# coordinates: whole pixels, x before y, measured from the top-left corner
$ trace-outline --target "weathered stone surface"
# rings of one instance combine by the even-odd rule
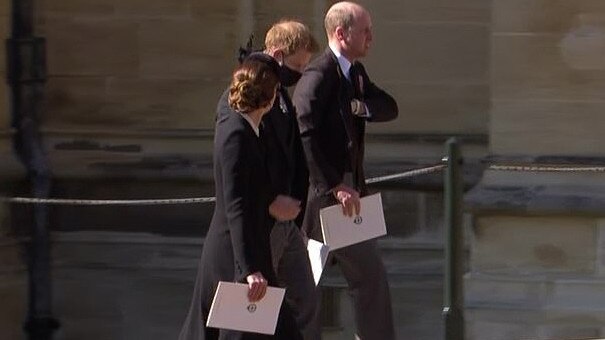
[[[216,17],[228,19],[233,20],[238,16],[239,11],[243,8],[242,1],[232,1],[210,0],[191,0],[190,3],[191,12],[193,16],[202,17],[204,18],[209,17]]]
[[[240,42],[236,41],[237,32],[232,20],[208,17],[203,20],[192,19],[175,21],[167,20],[147,20],[140,24],[140,75],[147,78],[155,77],[184,79],[191,78],[217,78],[229,75],[237,63],[236,54]]]
[[[53,291],[54,299],[53,310],[63,324],[56,339],[75,339],[84,338],[95,340],[122,338],[135,339],[172,339],[178,332],[188,310],[202,242],[200,238],[166,237],[141,233],[74,232],[74,233],[53,233]],[[440,274],[434,272],[432,276],[422,275],[423,264],[414,258],[406,258],[406,249],[393,246],[398,242],[394,240],[387,246],[394,261],[416,268],[417,273],[411,271],[406,274],[389,271],[392,284],[391,292],[398,334],[420,339],[438,339],[443,329],[441,313],[442,290]],[[352,337],[354,331],[350,299],[342,287],[343,279],[337,272],[329,270],[330,279],[323,289],[328,289],[335,294],[337,307],[334,318],[336,328],[325,329],[323,338],[335,340]],[[0,296],[6,296],[11,306],[18,304],[26,305],[25,274],[22,269],[10,276],[0,272]],[[20,337],[23,307],[9,310],[0,307],[0,324],[9,326],[0,328],[0,336],[5,338],[7,334],[15,334],[11,339]],[[384,249],[385,242],[379,242]]]
[[[46,135],[45,141],[54,175],[60,178],[111,178],[115,180],[122,178],[156,179],[161,178],[167,181],[162,185],[178,187],[178,183],[170,182],[175,179],[187,179],[191,181],[212,179],[212,137],[204,134],[164,135],[157,133],[140,134],[114,133],[101,130],[80,132],[73,130],[68,133],[50,132]],[[93,194],[100,187],[92,186],[89,194]],[[131,183],[134,189],[137,184]]]
[[[435,23],[444,22],[459,22],[488,24],[490,19],[490,2],[482,0],[466,0],[454,2],[450,2],[439,0],[406,0],[402,1],[394,0],[389,0],[377,2],[368,0],[359,2],[371,12],[373,22],[392,21],[402,21]]]
[[[510,171],[486,170],[480,182],[465,195],[465,208],[474,213],[483,215],[492,213],[507,214],[555,215],[559,216],[568,214],[601,217],[605,208],[605,198],[603,184],[603,174],[596,172],[577,172],[573,173]]]
[[[496,36],[492,38],[492,92],[494,100],[549,100],[558,103],[563,100],[578,101],[601,101],[601,96],[605,88],[605,62],[602,57],[598,63],[588,58],[580,59],[576,57],[577,51],[584,55],[596,57],[605,54],[605,25],[602,35],[603,43],[590,53],[580,50],[570,42],[566,43],[566,36],[562,35]]]
[[[399,106],[399,117],[392,122],[367,125],[369,132],[398,133],[444,133],[455,134],[488,133],[489,89],[488,84],[429,84],[420,82],[400,83],[396,81],[382,83],[376,78],[375,83],[394,96]]]
[[[169,129],[213,129],[216,115],[216,106],[219,99],[228,85],[229,79],[225,77],[215,79],[192,79],[188,80],[166,79],[140,79],[136,78],[130,79],[117,78],[110,80],[108,87],[108,104],[103,114],[107,117],[128,117],[135,126],[142,128]]]
[[[511,275],[541,275],[553,273],[594,275],[595,271],[596,257],[595,239],[596,235],[596,220],[591,218],[567,217],[520,217],[491,215],[477,217],[473,229],[473,237],[470,262],[471,272],[484,273],[505,273]]]
[[[516,309],[537,310],[541,309],[552,310],[579,310],[583,309],[604,312],[604,300],[599,292],[605,287],[605,282],[602,278],[567,275],[546,276],[540,275],[488,275],[471,273],[465,277],[465,291],[466,305],[470,308],[478,308],[490,306],[496,309]]]
[[[189,16],[190,10],[190,0],[128,0],[126,1],[116,1],[115,6],[117,16],[138,17],[158,17],[167,18],[172,17],[184,19]]]
[[[132,22],[120,20],[78,20],[61,18],[63,19],[46,19],[42,33],[47,39],[48,65],[48,71],[51,76],[114,76],[135,75],[139,74],[139,54],[138,25]]]
[[[44,111],[42,113],[44,127],[88,125],[92,124],[97,125],[111,125],[112,123],[118,126],[130,122],[130,117],[121,117],[117,120],[102,115],[103,111],[107,104],[107,79],[104,77],[49,77],[45,86],[46,91]]]
[[[586,156],[601,157],[605,156],[602,146],[605,141],[605,136],[602,132],[602,127],[605,123],[605,117],[602,113],[605,106],[605,102],[565,101],[546,101],[536,100],[522,101],[493,101],[491,116],[491,135],[490,148],[492,153],[502,155],[525,155],[529,156],[546,155],[577,156]]]
[[[599,0],[579,0],[575,1],[555,0],[513,0],[511,1],[492,1],[492,9],[493,31],[498,33],[513,32],[554,33],[566,32],[585,17],[597,14],[601,15],[605,14],[605,4]]]
[[[513,339],[538,339],[542,340],[555,339],[601,339],[605,333],[602,326],[603,320],[603,313],[599,311],[565,310],[553,310],[541,311],[522,309],[514,309],[479,307],[471,309],[466,311],[467,329],[468,339],[475,340],[494,339],[498,340]]]
[[[60,1],[46,0],[38,0],[35,5],[39,5],[40,18],[51,17],[70,17],[75,15],[77,16],[100,17],[107,17],[115,14],[115,6],[117,1],[113,0],[64,0]]]
[[[460,84],[485,84],[488,80],[488,50],[489,34],[487,26],[468,25],[455,23],[448,23],[436,25],[426,25],[415,23],[377,23],[374,28],[372,47],[365,63],[370,74],[378,83],[387,81],[392,82],[403,82],[426,83],[444,82]]]

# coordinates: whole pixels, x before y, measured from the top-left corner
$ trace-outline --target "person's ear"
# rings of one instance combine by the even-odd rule
[[[334,33],[338,41],[344,41],[346,38],[346,33],[343,27],[338,26],[335,31],[335,33]]]
[[[281,64],[284,62],[285,54],[282,49],[278,49],[276,50],[275,51],[273,57]]]

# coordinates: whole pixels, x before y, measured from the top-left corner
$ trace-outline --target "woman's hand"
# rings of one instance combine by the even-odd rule
[[[267,289],[268,283],[264,277],[261,272],[256,272],[247,276],[246,279],[248,283],[249,288],[248,293],[248,298],[250,302],[255,302],[261,300],[265,294]]]

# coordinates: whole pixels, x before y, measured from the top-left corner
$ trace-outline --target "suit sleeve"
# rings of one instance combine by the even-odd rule
[[[362,64],[361,67],[361,72],[364,82],[364,102],[367,106],[368,109],[371,114],[370,122],[384,122],[396,119],[398,115],[398,107],[396,102],[393,97],[373,83],[367,74]]]
[[[223,179],[222,185],[224,192],[224,205],[233,248],[236,271],[240,274],[235,281],[242,281],[250,274],[260,270],[255,255],[255,237],[254,232],[260,229],[255,227],[256,219],[252,218],[248,213],[253,206],[251,201],[254,200],[253,193],[250,187],[251,177],[249,170],[252,165],[246,164],[248,160],[245,149],[246,145],[243,132],[235,130],[225,140],[221,154],[221,168]]]
[[[302,222],[306,205],[309,182],[309,173],[300,135],[298,126],[294,126],[295,142],[294,148],[295,166],[295,170],[294,181],[292,189],[292,195],[301,201],[301,211],[295,220],[295,222],[299,227],[302,226]]]
[[[334,95],[334,88],[336,84],[330,81],[328,76],[318,68],[308,68],[303,74],[296,87],[293,97],[293,101],[296,108],[297,116],[301,138],[310,176],[317,185],[323,186],[326,191],[338,185],[343,180],[339,176],[337,170],[328,163],[319,139],[319,131],[323,120],[322,116],[326,114],[328,107],[330,95]]]

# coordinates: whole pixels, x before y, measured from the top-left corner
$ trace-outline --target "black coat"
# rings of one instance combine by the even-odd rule
[[[274,221],[267,212],[272,193],[268,187],[269,179],[264,157],[264,152],[260,141],[247,121],[238,113],[231,110],[217,121],[214,142],[214,173],[216,200],[214,212],[204,246],[202,258],[206,265],[205,270],[208,277],[215,277],[212,282],[220,280],[229,281],[244,282],[247,275],[259,271],[269,280],[274,277],[271,262],[269,235]]]
[[[280,88],[273,107],[263,118],[263,140],[267,153],[268,167],[273,190],[278,194],[290,196],[301,201],[303,209],[306,204],[308,185],[308,171],[296,118],[296,114],[290,98],[285,88]],[[298,226],[302,225],[303,214],[302,212],[296,220]]]
[[[180,333],[179,340],[211,340],[219,338],[219,330],[205,327],[206,321],[212,302],[219,281],[244,282],[249,274],[260,271],[268,281],[270,286],[278,285],[272,265],[270,242],[270,233],[275,221],[269,216],[268,208],[274,194],[269,183],[269,176],[266,164],[264,147],[250,125],[243,117],[228,106],[219,103],[214,143],[214,175],[216,199],[214,212],[204,244],[196,281],[191,308]],[[295,340],[302,339],[289,306],[285,302],[281,309],[275,336],[220,330],[220,337],[224,339],[274,339]]]
[[[351,112],[351,99],[356,98],[363,100],[372,115],[368,122],[381,122],[395,119],[398,115],[398,108],[394,98],[371,82],[362,64],[357,62],[355,66],[363,80],[360,85],[364,90],[356,92],[354,86],[344,77],[334,53],[328,48],[308,65],[296,87],[293,97],[293,101],[296,108],[299,127],[310,176],[308,198],[303,227],[307,234],[313,238],[320,239],[321,235],[319,212],[321,208],[338,203],[330,191],[337,185],[343,182],[344,172],[352,172],[357,189],[363,195],[367,192],[363,170],[365,123],[366,119],[354,116]]]
[[[263,146],[266,153],[266,158],[273,197],[280,194],[293,197],[301,201],[303,210],[306,202],[308,186],[308,171],[297,122],[295,111],[288,93],[285,88],[279,88],[273,107],[263,118],[262,122]],[[219,119],[228,112],[228,91],[225,91],[219,101],[217,112]],[[298,226],[302,225],[303,212],[296,220]]]

